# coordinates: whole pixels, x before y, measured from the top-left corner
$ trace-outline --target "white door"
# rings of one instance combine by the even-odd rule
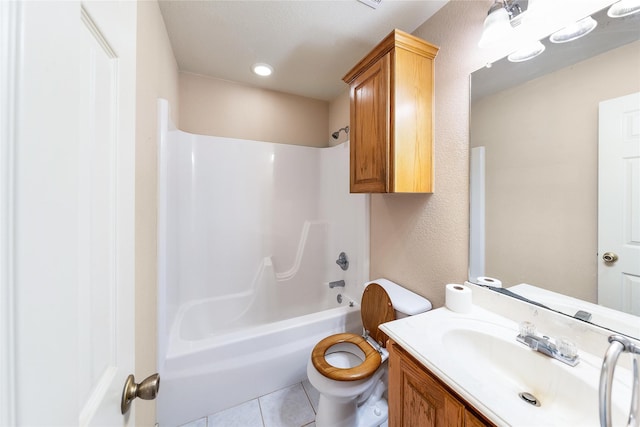
[[[602,102],[599,111],[599,160],[598,261],[598,302],[603,305],[640,316],[640,92],[630,95]]]
[[[134,194],[136,2],[23,1],[1,3],[3,44],[2,107],[2,174],[0,192],[2,211],[2,308],[2,364],[1,421],[11,425],[132,425],[133,416],[120,414],[121,393],[127,375],[133,371],[134,305]]]

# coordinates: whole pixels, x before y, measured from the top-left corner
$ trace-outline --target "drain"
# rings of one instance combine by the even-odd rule
[[[533,395],[527,392],[521,392],[520,394],[519,392],[519,397],[526,402],[537,407],[541,406],[541,405],[538,399]]]

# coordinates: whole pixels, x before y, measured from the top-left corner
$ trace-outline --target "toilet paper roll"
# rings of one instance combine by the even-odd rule
[[[503,283],[499,280],[495,278],[484,276],[479,276],[477,279],[477,284],[484,285],[501,288]]]
[[[469,313],[472,308],[472,290],[466,286],[459,284],[446,284],[445,305],[450,310],[459,313]]]

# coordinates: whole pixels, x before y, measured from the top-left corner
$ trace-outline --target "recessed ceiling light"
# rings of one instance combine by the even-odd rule
[[[273,70],[273,69],[270,65],[263,63],[257,63],[252,66],[252,71],[256,74],[260,76],[268,76],[272,74]]]

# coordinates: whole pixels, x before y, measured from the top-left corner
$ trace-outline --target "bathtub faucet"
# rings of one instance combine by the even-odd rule
[[[329,282],[329,286],[330,288],[339,287],[345,287],[345,283],[344,280],[339,280],[337,281]]]
[[[349,262],[345,253],[346,252],[341,252],[339,255],[338,259],[336,260],[336,264],[338,264],[341,268],[341,269],[345,271],[347,270],[349,266]]]

